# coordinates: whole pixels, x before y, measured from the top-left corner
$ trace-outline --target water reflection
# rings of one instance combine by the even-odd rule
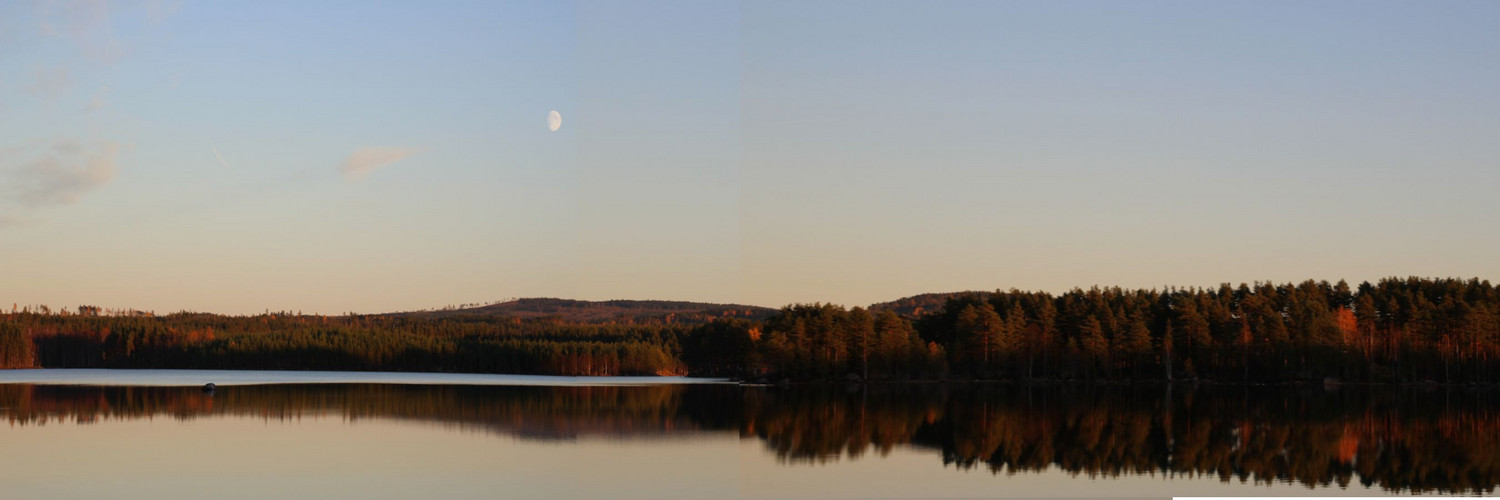
[[[63,386],[17,384],[0,386],[0,407],[13,425],[43,424],[55,421],[87,424],[101,420],[164,417],[191,419],[217,416],[256,417],[272,420],[293,420],[305,417],[335,415],[351,420],[376,418],[442,424],[534,439],[568,439],[584,436],[624,437],[635,436],[660,436],[709,430],[732,431],[738,418],[739,390],[734,386],[548,387],[424,386],[377,384],[346,384],[268,385],[229,387],[208,393],[196,388]]]
[[[339,415],[348,419],[396,419],[483,430],[526,439],[572,439],[580,436],[653,439],[706,432],[735,433],[760,440],[786,466],[856,458],[875,460],[902,445],[929,451],[935,463],[1008,474],[1058,470],[1090,478],[1150,474],[1185,480],[1261,483],[1297,483],[1317,488],[1357,484],[1404,492],[1492,492],[1500,477],[1500,425],[1493,393],[1458,389],[1399,390],[1347,387],[1336,391],[1283,389],[1140,386],[893,385],[858,388],[816,386],[775,389],[743,389],[731,386],[571,387],[485,387],[384,385],[283,385],[222,388],[212,396],[194,388],[0,385],[0,409],[13,426],[167,417],[183,419],[229,416],[282,420],[314,415]]]

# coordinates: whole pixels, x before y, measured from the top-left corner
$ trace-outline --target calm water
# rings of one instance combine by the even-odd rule
[[[211,382],[219,386],[279,384],[391,384],[427,385],[572,386],[611,386],[721,384],[726,382],[721,379],[646,376],[580,377],[524,375],[313,371],[180,370],[46,369],[23,369],[19,370],[0,370],[0,383],[21,383],[63,385],[133,386],[175,386],[198,387]]]
[[[532,378],[373,374],[90,371],[71,374],[77,383],[129,382],[125,385],[70,385],[68,372],[30,370],[0,373],[0,411],[8,422],[0,434],[0,498],[516,498],[1161,497],[1175,495],[1376,495],[1396,493],[1490,492],[1500,479],[1500,398],[1486,392],[1457,389],[1319,389],[1116,386],[1068,387],[967,384],[848,387],[743,388],[725,384],[620,384],[619,380],[560,379],[541,386]],[[207,380],[222,385],[212,395],[195,388]]]

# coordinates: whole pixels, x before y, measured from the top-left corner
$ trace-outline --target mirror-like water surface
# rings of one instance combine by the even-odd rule
[[[390,384],[540,386],[595,386],[672,385],[726,383],[721,379],[662,376],[571,376],[380,372],[246,370],[84,369],[14,369],[0,371],[0,383],[22,383],[60,385],[130,386],[185,386],[198,387],[211,382],[219,386],[278,384]]]
[[[1500,420],[1489,392],[1451,388],[1406,389],[1345,387],[1337,390],[1252,387],[991,385],[981,384],[750,388],[721,384],[527,386],[307,383],[225,386],[209,394],[195,387],[0,383],[0,412],[9,424],[0,431],[0,482],[14,498],[328,498],[715,498],[1264,495],[1373,495],[1393,493],[1491,492],[1500,478]]]

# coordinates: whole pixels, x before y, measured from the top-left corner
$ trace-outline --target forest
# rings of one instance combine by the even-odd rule
[[[706,317],[698,321],[649,320],[581,321],[554,316],[517,317],[479,314],[363,315],[322,316],[279,313],[246,316],[182,313],[162,315],[109,313],[91,305],[69,309],[27,308],[0,315],[0,368],[71,367],[416,371],[576,375],[693,375],[768,382],[830,380],[1194,381],[1224,383],[1500,383],[1500,291],[1488,281],[1410,277],[1351,285],[1324,281],[1152,290],[1092,287],[1055,294],[1014,290],[919,296],[864,308],[795,303],[774,312]]]

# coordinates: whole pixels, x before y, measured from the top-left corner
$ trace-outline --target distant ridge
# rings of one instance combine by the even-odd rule
[[[903,317],[914,318],[941,311],[948,300],[956,297],[976,295],[982,298],[988,298],[994,292],[966,291],[959,292],[931,293],[921,294],[881,303],[872,304],[868,309],[874,312],[890,310]]]
[[[649,324],[653,323],[688,324],[704,323],[719,318],[739,318],[757,320],[769,317],[776,309],[747,305],[657,300],[623,300],[589,301],[554,298],[522,298],[505,302],[468,308],[398,313],[394,315],[435,318],[450,317],[458,318],[473,317],[504,317],[520,319],[553,319],[564,322],[599,323]]]

